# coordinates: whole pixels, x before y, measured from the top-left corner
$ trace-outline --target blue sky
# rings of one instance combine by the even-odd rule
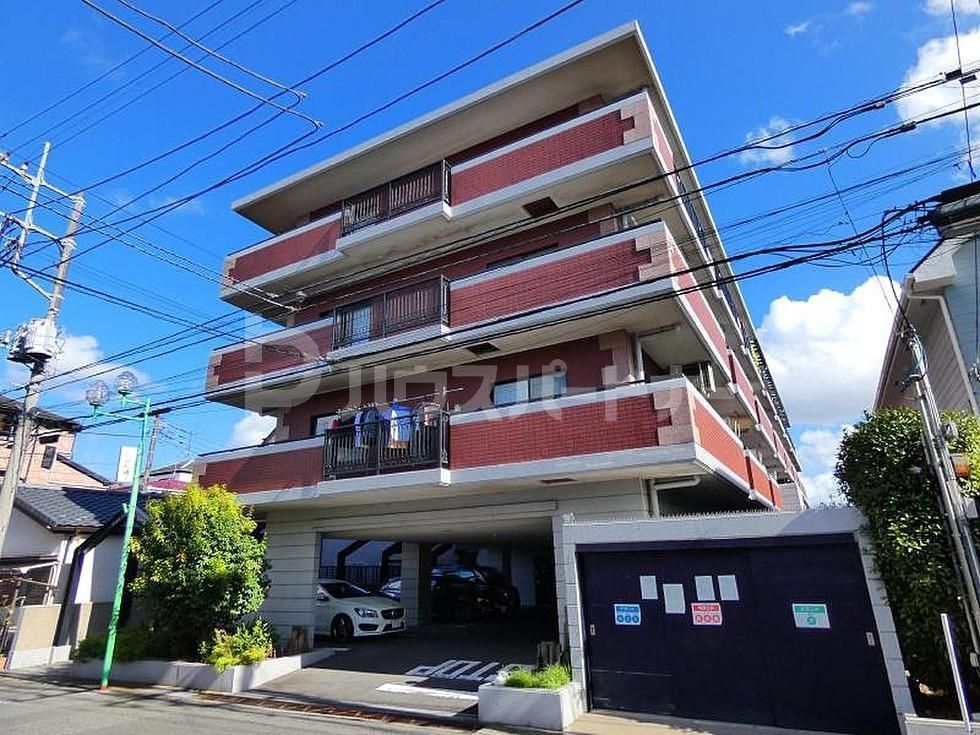
[[[230,212],[235,198],[633,18],[640,22],[693,159],[740,144],[749,136],[840,108],[901,85],[907,77],[948,69],[952,28],[948,2],[720,2],[588,1],[516,43],[362,124],[194,201],[134,233],[218,272],[223,254],[263,238],[262,230]],[[867,267],[801,268],[741,285],[786,398],[807,473],[823,495],[828,487],[828,466],[839,429],[870,403],[891,308]],[[54,184],[93,184],[252,107],[253,100],[152,49],[62,106],[0,137],[0,149],[14,149],[13,161],[36,157],[44,135],[55,143],[49,163]],[[708,195],[729,250],[850,235],[848,213],[858,229],[872,226],[883,210],[965,181],[963,120],[957,118],[877,145],[860,156],[835,162],[832,173],[840,188],[940,155],[949,157],[932,169],[847,199],[848,214],[834,201],[819,210],[729,230],[734,221],[832,190],[826,167],[803,173],[776,173]],[[301,110],[332,128],[444,70],[560,6],[559,2],[449,0],[389,40],[306,86]],[[269,13],[280,12],[224,48],[222,52],[270,77],[287,82],[302,78],[421,7],[423,2],[325,3],[314,0],[227,0],[193,3],[143,0],[140,7],[178,24],[211,5],[186,31],[198,38],[248,6],[252,8],[206,38],[216,46]],[[6,131],[147,45],[76,0],[53,3],[9,3],[3,9],[5,36],[0,132]],[[231,311],[217,297],[217,285],[113,242],[77,259],[69,276],[182,318],[199,320]],[[86,363],[180,328],[70,291],[61,318],[68,341],[64,366]],[[197,191],[305,131],[306,122],[284,116],[132,206],[139,211]],[[87,214],[104,215],[245,130],[248,121],[191,149],[89,192]],[[215,405],[172,414],[167,421],[191,435],[190,453],[219,449],[246,435],[245,413]],[[200,391],[209,351],[220,339],[137,365],[144,381],[172,380],[152,385],[161,398]],[[797,156],[887,126],[950,99],[947,92],[859,117],[818,141],[793,149]],[[0,329],[42,313],[42,299],[8,271],[0,272]],[[123,436],[92,435],[80,437],[76,457],[100,471],[111,474]],[[980,3],[957,0],[964,64],[980,59]],[[85,413],[81,382],[48,392],[43,405],[72,416]],[[762,164],[760,160],[732,157],[697,171],[704,184]],[[180,75],[75,138],[72,134],[179,70]],[[892,261],[896,277],[919,258],[928,242],[909,243]],[[160,36],[161,30],[112,0],[98,3]],[[187,450],[167,441],[159,449],[159,462],[177,459]],[[22,375],[10,367],[0,377],[4,391],[17,384]],[[38,268],[51,260],[51,251],[34,254],[28,263]],[[0,192],[0,209],[19,206],[17,198]],[[80,248],[105,239],[89,233],[80,238]],[[95,110],[82,108],[112,92]]]

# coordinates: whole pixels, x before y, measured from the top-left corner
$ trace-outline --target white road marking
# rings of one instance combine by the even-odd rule
[[[387,683],[377,687],[376,691],[395,693],[422,695],[445,699],[450,699],[470,701],[478,701],[478,695],[476,694],[451,690],[438,689],[391,683]]]

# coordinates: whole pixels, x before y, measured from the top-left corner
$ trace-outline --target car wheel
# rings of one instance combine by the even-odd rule
[[[476,619],[477,615],[476,609],[473,603],[467,600],[458,600],[455,605],[452,617],[458,622],[467,623],[471,622]]]
[[[354,636],[354,631],[353,624],[350,618],[345,615],[339,615],[334,618],[331,627],[331,636],[337,643],[348,643]]]

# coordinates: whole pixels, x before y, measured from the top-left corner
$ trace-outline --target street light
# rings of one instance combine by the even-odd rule
[[[131,371],[124,371],[117,376],[115,385],[119,398],[120,409],[116,411],[104,411],[100,409],[109,402],[110,390],[104,381],[96,381],[86,390],[86,400],[92,407],[92,417],[110,417],[116,419],[140,422],[140,432],[133,479],[128,503],[123,506],[126,512],[126,521],[120,556],[120,561],[111,615],[108,626],[101,685],[101,691],[107,690],[111,668],[128,563],[129,547],[133,529],[141,482],[144,471],[145,454],[144,450],[150,423],[150,400],[138,401],[130,397],[137,387],[137,378]],[[140,409],[136,415],[123,412],[133,408]]]

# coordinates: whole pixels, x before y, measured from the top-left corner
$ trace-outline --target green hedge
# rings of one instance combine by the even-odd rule
[[[955,615],[960,643],[970,641],[958,596],[950,546],[938,496],[938,486],[927,461],[921,437],[921,420],[918,412],[910,409],[889,409],[866,415],[841,442],[835,474],[845,497],[865,514],[878,571],[885,584],[905,662],[913,679],[933,689],[947,689],[950,678],[939,617],[943,611]],[[975,465],[980,467],[980,422],[973,414],[949,414],[943,418],[955,422],[960,436],[949,444],[952,451],[969,454]],[[962,482],[965,495],[977,495],[976,483]]]

